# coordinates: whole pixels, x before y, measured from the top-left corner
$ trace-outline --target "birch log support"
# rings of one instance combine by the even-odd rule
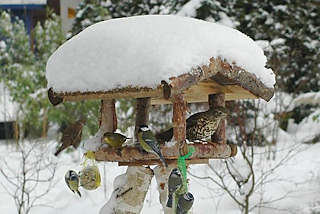
[[[123,174],[117,177],[114,182],[114,190],[108,202],[100,210],[99,214],[136,214],[140,213],[141,209],[142,209],[146,194],[149,188],[153,175],[153,171],[151,168],[141,167],[128,167],[126,173]]]
[[[172,169],[176,167],[175,165],[170,165],[166,168],[161,167],[163,166],[158,166],[154,168],[154,174],[157,182],[157,186],[159,194],[159,199],[161,204],[163,208],[164,214],[173,214],[173,210],[172,208],[168,208],[166,205],[168,198],[168,179]]]
[[[212,109],[216,108],[217,107],[225,107],[225,95],[222,93],[218,94],[212,94],[208,95],[209,104],[209,108]],[[211,137],[211,141],[213,142],[220,143],[226,143],[225,136],[225,128],[226,128],[225,124],[225,120],[221,120],[217,130],[216,131]]]
[[[179,146],[180,155],[186,155],[188,152],[188,150],[186,142],[186,117],[187,103],[184,101],[183,94],[177,94],[172,97],[173,107],[173,119],[172,117],[173,125],[173,133],[174,139],[177,143],[177,146]]]
[[[137,167],[133,166],[129,166],[125,174],[117,177],[114,182],[114,189],[113,193],[111,197],[105,206],[100,210],[100,214],[139,214],[143,206],[145,197],[150,185],[153,175],[153,170],[148,167],[139,166]],[[149,117],[150,98],[138,98],[137,101],[137,109],[135,131],[136,134],[140,125],[147,124]],[[102,127],[104,125],[102,117]],[[136,140],[137,138],[135,134]]]

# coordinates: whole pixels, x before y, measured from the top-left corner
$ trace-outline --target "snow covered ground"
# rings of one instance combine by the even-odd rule
[[[264,188],[264,197],[267,200],[280,196],[288,192],[292,192],[281,201],[270,205],[278,210],[263,209],[252,212],[264,214],[271,213],[310,213],[309,207],[316,202],[320,195],[319,177],[320,169],[320,144],[314,145],[305,145],[299,147],[300,151],[282,167],[275,171],[273,178],[278,179],[274,182],[268,183]],[[80,213],[97,213],[111,194],[114,178],[125,171],[126,167],[118,167],[116,163],[99,163],[99,166],[103,182],[101,187],[93,191],[87,191],[80,189],[82,195],[82,199],[75,195],[68,189],[64,182],[64,173],[70,169],[81,170],[82,155],[80,150],[68,154],[64,153],[59,158],[51,157],[51,160],[58,163],[58,166],[55,178],[56,185],[42,200],[45,206],[36,207],[30,211],[33,214],[49,214],[57,213],[61,214]],[[193,213],[211,213],[232,214],[239,213],[237,206],[227,195],[218,195],[219,192],[217,186],[209,180],[199,180],[189,175],[190,181],[189,191],[193,193],[195,198],[195,202],[193,208]],[[266,170],[274,166],[283,156],[287,154],[288,148],[292,148],[294,141],[287,137],[288,142],[281,142],[279,145],[280,150],[277,154],[276,160],[266,160],[266,156],[262,153],[266,148],[258,148],[258,152],[262,154],[256,157],[254,168],[258,174],[262,169]],[[158,201],[158,194],[155,179],[153,179],[151,188],[147,195],[142,213],[162,213],[160,204]],[[19,168],[20,160],[18,159],[13,146],[8,146],[1,142],[0,151],[0,163],[3,169],[5,158],[12,168]],[[1,184],[0,189],[0,207],[1,213],[12,214],[17,213],[14,202]],[[208,167],[204,165],[192,165],[189,172],[195,173],[199,176],[207,175],[213,176]],[[50,152],[49,157],[54,153],[56,141],[50,141],[41,143],[47,144]],[[8,187],[3,176],[0,174],[0,182]],[[260,195],[256,194],[251,202],[257,202]],[[218,162],[211,161],[210,163],[219,168]],[[39,184],[39,189],[44,188],[43,184]],[[235,159],[239,160],[239,154]],[[104,193],[104,186],[107,188]]]

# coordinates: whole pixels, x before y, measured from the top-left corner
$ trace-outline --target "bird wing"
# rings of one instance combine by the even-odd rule
[[[187,124],[187,128],[192,127],[197,125],[199,119],[203,117],[203,113],[205,112],[198,112],[200,113],[196,113],[192,115],[188,118],[186,122]]]

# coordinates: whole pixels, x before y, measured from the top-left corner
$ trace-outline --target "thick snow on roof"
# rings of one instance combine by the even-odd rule
[[[107,20],[91,26],[69,40],[57,49],[48,60],[46,71],[46,75],[48,82],[48,88],[52,87],[56,92],[95,91],[105,91],[129,86],[136,87],[156,87],[163,80],[170,82],[168,78],[190,72],[191,68],[201,65],[208,64],[211,57],[220,57],[230,63],[234,62],[247,71],[253,73],[268,87],[273,87],[276,79],[271,69],[266,69],[265,65],[267,60],[261,48],[250,38],[244,34],[234,29],[217,24],[191,18],[168,15],[147,15]]]

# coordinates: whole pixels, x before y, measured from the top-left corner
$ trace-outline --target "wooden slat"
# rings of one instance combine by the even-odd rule
[[[255,99],[259,98],[248,91],[237,85],[220,85],[214,81],[212,80],[208,80],[210,81],[205,81],[201,82],[197,85],[192,86],[184,92],[184,99],[189,103],[195,103],[208,102],[208,96],[209,94],[213,94],[224,93],[225,95],[225,100],[228,101],[232,100],[249,99]],[[168,100],[163,98],[152,98],[151,100],[151,104],[153,105],[166,104],[170,104],[172,103]]]
[[[150,161],[159,160],[154,154],[143,152],[136,147],[131,147],[127,146],[120,149],[108,148],[102,148],[95,152],[96,160],[99,161],[124,162],[129,162]],[[231,157],[236,155],[237,148],[236,145],[222,144],[215,143],[211,142],[206,143],[208,144],[196,143],[189,146],[194,146],[195,150],[193,154],[190,159],[219,159]],[[176,160],[180,154],[178,148],[174,146],[168,147],[161,145],[161,150],[163,155],[166,160]]]
[[[128,162],[119,162],[118,165],[121,166],[133,166],[150,165],[161,165],[161,162],[158,160],[149,160],[151,161],[146,161]],[[194,159],[190,160],[186,160],[186,164],[188,165],[193,164],[207,164],[209,163],[209,159]],[[170,165],[177,165],[177,160],[166,160],[167,164]]]
[[[71,101],[92,100],[97,99],[101,100],[108,99],[129,98],[142,98],[146,97],[157,98],[163,97],[163,92],[162,85],[154,89],[144,88],[136,89],[138,88],[130,88],[118,90],[104,92],[100,91],[96,92],[85,92],[79,93],[81,92],[63,93],[55,93],[55,96],[59,97],[63,97],[64,102],[65,101]]]

